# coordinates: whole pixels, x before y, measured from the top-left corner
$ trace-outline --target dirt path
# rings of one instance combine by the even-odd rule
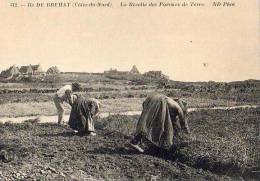
[[[21,123],[27,120],[40,120],[37,122],[44,123],[53,123],[57,120],[57,116],[26,116],[22,117],[0,117],[0,122],[4,123],[7,122],[17,123]],[[222,107],[203,108],[190,108],[189,107],[188,112],[191,112],[203,110],[225,110],[240,109],[244,109],[248,108],[255,109],[260,107],[260,105],[240,105],[240,106]],[[121,115],[140,115],[141,113],[141,111],[129,111],[125,112],[116,112],[118,113],[104,112],[99,114],[99,117],[104,118],[109,116],[110,115],[120,114]],[[67,120],[69,119],[69,115],[65,115],[64,119]]]

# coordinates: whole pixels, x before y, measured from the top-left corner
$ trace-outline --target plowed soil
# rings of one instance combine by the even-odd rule
[[[163,152],[153,149],[141,154],[130,148],[128,144],[131,135],[134,131],[135,125],[138,117],[122,116],[113,116],[96,122],[97,136],[78,136],[69,128],[65,125],[61,126],[49,123],[40,124],[33,120],[20,124],[5,123],[0,125],[0,180],[121,180],[150,180],[152,179],[163,180],[257,180],[257,174],[253,175],[247,174],[250,170],[259,168],[256,156],[254,155],[255,147],[250,147],[252,141],[257,141],[255,137],[256,133],[252,132],[258,124],[257,119],[260,114],[259,110],[234,110],[230,111],[218,111],[200,112],[192,113],[189,117],[192,132],[191,137],[183,141],[178,142],[176,152]],[[241,135],[241,140],[236,140],[234,136],[234,130]],[[242,117],[245,113],[247,116],[247,120]],[[230,150],[227,145],[235,147]],[[246,157],[241,156],[239,153],[244,153]],[[244,145],[247,150],[243,152]],[[241,125],[241,121],[246,122]],[[226,168],[231,168],[228,172]],[[224,140],[219,141],[220,137]],[[236,143],[241,145],[235,146]],[[214,136],[218,133],[218,137]]]

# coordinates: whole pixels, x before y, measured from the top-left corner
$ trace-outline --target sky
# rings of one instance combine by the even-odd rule
[[[52,65],[58,66],[61,71],[102,72],[111,68],[116,68],[123,71],[128,70],[135,64],[141,73],[151,70],[161,70],[173,80],[186,81],[231,81],[251,79],[260,79],[260,56],[259,45],[260,41],[259,30],[259,0],[233,0],[237,6],[229,8],[217,8],[211,6],[211,0],[198,0],[205,3],[206,7],[197,8],[191,7],[182,8],[174,7],[170,8],[126,7],[119,7],[119,1],[113,2],[113,8],[28,8],[24,7],[14,8],[9,6],[10,0],[0,0],[0,71],[14,65],[41,64],[45,70]],[[27,2],[23,0],[17,2]],[[85,0],[80,2],[89,2]]]

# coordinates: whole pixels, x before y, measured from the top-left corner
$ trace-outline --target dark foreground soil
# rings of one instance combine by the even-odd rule
[[[97,136],[77,136],[71,129],[66,126],[58,126],[54,124],[39,124],[35,121],[31,121],[21,124],[17,124],[5,123],[0,125],[0,180],[114,180],[151,180],[156,178],[158,180],[257,180],[257,175],[243,175],[241,168],[257,167],[257,158],[252,157],[252,153],[249,142],[243,139],[253,139],[256,135],[254,131],[260,112],[259,110],[244,110],[246,111],[214,112],[204,112],[192,113],[189,119],[194,120],[189,123],[193,131],[192,136],[197,138],[192,141],[180,143],[178,149],[174,154],[170,153],[153,151],[142,154],[137,153],[128,146],[130,132],[133,132],[137,117],[129,117],[115,116],[96,122]],[[240,138],[232,137],[235,129]],[[249,115],[246,120],[240,116],[244,114]],[[249,123],[240,125],[243,120]],[[219,134],[217,138],[213,138],[215,134]],[[247,131],[253,132],[248,136]],[[228,168],[232,168],[230,172],[227,172]],[[244,145],[235,145],[236,142]],[[236,120],[231,119],[238,116]],[[242,152],[244,146],[246,151]],[[226,148],[234,146],[232,149]],[[240,156],[240,153],[245,155]]]

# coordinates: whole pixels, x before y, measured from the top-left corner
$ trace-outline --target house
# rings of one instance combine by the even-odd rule
[[[3,70],[0,75],[2,76],[0,77],[4,77],[7,78],[12,77],[20,75],[19,68],[16,66],[14,65],[12,66],[6,70]]]
[[[22,75],[37,75],[44,74],[44,72],[40,65],[40,64],[36,65],[22,66],[21,66],[20,70],[19,70]]]
[[[110,68],[110,70],[106,71],[104,71],[105,74],[116,73],[118,72],[117,69]]]
[[[139,70],[137,69],[136,65],[133,65],[133,66],[129,73],[136,74],[140,74]]]
[[[42,68],[40,64],[36,65],[31,65],[31,66],[33,70],[33,75],[42,74],[44,74],[45,73]]]
[[[33,70],[31,65],[27,66],[21,66],[19,70],[22,75],[32,75],[33,74]]]
[[[147,77],[159,79],[164,79],[168,80],[170,78],[168,76],[163,74],[162,71],[149,71],[143,74],[146,78]]]
[[[110,68],[110,70],[106,71],[104,71],[104,74],[115,74],[126,75],[130,73],[131,74],[140,74],[139,70],[137,69],[136,65],[133,65],[132,69],[129,71],[119,71],[116,69]]]
[[[104,74],[109,75],[113,75],[111,74],[116,75],[121,75],[125,74],[125,75],[129,73],[128,71],[119,71],[116,69],[109,68],[111,69],[107,71],[104,71]]]
[[[60,72],[57,66],[53,66],[49,68],[46,72],[46,74],[59,74]]]

